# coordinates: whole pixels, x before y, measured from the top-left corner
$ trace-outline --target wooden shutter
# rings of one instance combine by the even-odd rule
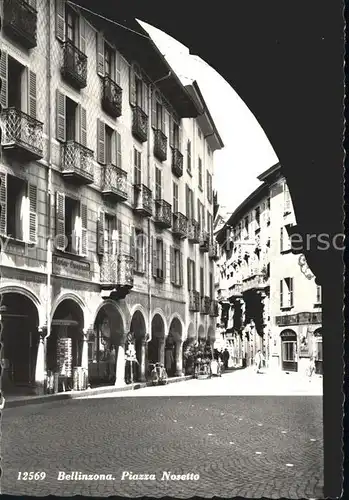
[[[164,105],[162,105],[161,108],[161,128],[162,132],[166,135],[166,114],[167,112]]]
[[[80,205],[81,233],[80,248],[80,254],[83,256],[87,256],[87,205],[82,203]]]
[[[3,108],[7,108],[8,106],[8,55],[6,51],[1,50],[0,63],[0,77],[1,81],[0,94],[0,103]]]
[[[80,142],[83,146],[87,146],[87,116],[86,109],[80,105],[79,106],[79,112],[80,132]]]
[[[189,206],[189,187],[186,183],[186,216],[189,220],[190,217]]]
[[[191,261],[192,263],[192,280],[193,288],[191,289],[196,290],[196,265],[195,261]]]
[[[142,108],[144,112],[148,115],[148,87],[146,83],[144,82],[142,82]]]
[[[27,196],[29,200],[29,243],[36,243],[37,239],[37,217],[38,219],[37,210],[37,186],[28,183],[27,188]]]
[[[97,226],[97,254],[99,255],[103,255],[105,250],[104,245],[104,241],[105,221],[105,213],[103,209],[99,209],[98,211]]]
[[[80,17],[80,49],[82,53],[86,54],[86,23],[85,19],[81,16]]]
[[[36,118],[37,116],[37,81],[36,74],[32,71],[27,68],[27,81],[28,99],[27,110],[28,108],[28,113],[31,117]]]
[[[163,256],[162,269],[163,273],[162,276],[165,281],[166,278],[166,262],[167,264],[166,256],[166,246],[164,242],[162,243],[163,247]]]
[[[115,136],[116,160],[116,166],[119,166],[117,167],[122,168],[122,155],[121,140],[121,136],[119,132],[117,131],[115,131]]]
[[[102,164],[105,164],[105,156],[106,158],[105,151],[105,125],[103,121],[99,119],[97,119],[97,161]]]
[[[170,114],[169,117],[169,141],[170,147],[174,147],[174,121],[172,116]]]
[[[105,55],[104,51],[105,43],[104,38],[101,33],[97,32],[96,35],[96,58],[97,62],[96,66],[98,75],[99,75],[104,78],[105,72]]]
[[[64,0],[56,0],[56,36],[60,41],[64,42],[65,40],[65,4]]]
[[[131,257],[136,258],[136,244],[138,248],[138,242],[136,236],[136,231],[134,226],[132,226],[130,230],[130,253]]]
[[[137,102],[136,89],[136,77],[134,67],[131,65],[129,69],[129,101],[131,106],[136,106]]]
[[[66,142],[66,98],[64,94],[62,94],[57,88],[56,93],[56,137],[58,141],[62,142]]]
[[[197,213],[198,215],[197,220],[200,226],[200,230],[202,229],[201,220],[201,204],[198,198],[197,203]]]
[[[154,237],[152,236],[151,244],[152,248],[152,268],[153,276],[156,277],[157,277],[157,267],[158,259],[157,252],[156,241]]]
[[[187,258],[187,285],[188,291],[191,291],[192,287],[191,289],[191,262],[190,258]]]
[[[157,119],[156,106],[157,102],[156,95],[156,91],[153,90],[152,94],[151,103],[152,108],[151,113],[151,124],[154,129],[158,128],[157,127]]]
[[[65,251],[66,246],[65,223],[65,193],[56,192],[56,241],[55,241],[57,249]]]
[[[290,296],[289,305],[292,306],[293,306],[294,295],[293,278],[289,278],[289,298]]]
[[[179,133],[178,131],[179,137],[178,143],[179,149],[179,151],[182,151],[182,147],[183,133],[181,123],[179,123]]]
[[[280,280],[280,308],[284,307],[283,306],[283,280]]]
[[[119,53],[115,52],[115,64],[116,82],[120,87],[121,85],[121,56]]]
[[[7,174],[2,172],[0,172],[0,234],[5,235],[7,234]]]
[[[173,246],[171,244],[170,249],[170,282],[173,283],[175,282],[175,250]]]

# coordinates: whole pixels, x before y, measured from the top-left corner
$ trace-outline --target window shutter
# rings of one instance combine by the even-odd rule
[[[8,55],[6,51],[1,50],[0,63],[0,77],[1,81],[0,94],[0,101],[1,105],[4,109],[8,107]]]
[[[179,252],[179,285],[182,286],[183,286],[183,256],[182,252]]]
[[[7,174],[2,172],[0,172],[0,234],[5,235],[7,234]]]
[[[189,220],[190,217],[189,208],[189,187],[186,183],[186,216]]]
[[[87,205],[82,203],[80,205],[81,231],[80,250],[80,254],[83,256],[87,256]]]
[[[156,241],[153,236],[152,239],[152,268],[153,276],[156,277],[157,277],[157,267],[158,259],[157,252]]]
[[[174,123],[173,118],[170,114],[169,119],[169,141],[170,147],[174,147]]]
[[[283,280],[280,280],[280,308],[284,307],[283,306]]]
[[[167,262],[166,257],[166,246],[164,242],[163,243],[163,255],[162,272],[163,270],[162,276],[165,281],[166,278],[166,266]]]
[[[131,230],[130,239],[130,253],[131,257],[136,258],[136,244],[138,248],[139,243],[137,240],[136,235],[136,231],[134,226],[132,226],[130,232]]]
[[[57,249],[65,251],[66,246],[65,223],[65,197],[64,193],[56,192],[56,245]]]
[[[79,111],[80,131],[80,142],[83,146],[87,146],[87,116],[86,109],[79,105]]]
[[[31,117],[36,118],[37,114],[37,83],[36,74],[28,68],[27,71],[27,81],[28,99],[27,110],[28,108],[28,113]]]
[[[280,230],[280,252],[283,252],[283,227],[281,227]]]
[[[97,254],[99,255],[103,255],[104,253],[104,241],[105,221],[105,214],[104,210],[100,209],[99,209],[98,213],[97,226]]]
[[[80,49],[82,53],[86,54],[86,23],[85,19],[81,16],[80,17]]]
[[[97,65],[96,63],[97,70],[97,74],[101,76],[102,77],[104,77],[105,73],[105,64],[104,43],[104,38],[101,33],[97,32],[96,35],[96,48],[97,54],[96,53]]]
[[[64,0],[56,0],[56,36],[60,41],[64,42],[65,40],[65,5]]]
[[[119,250],[119,226],[119,222],[121,225],[121,221],[120,221],[115,217],[113,220],[112,232],[111,237],[112,249],[111,254],[113,255],[117,255]]]
[[[157,101],[156,97],[156,93],[153,89],[152,95],[151,102],[152,107],[151,124],[154,129],[158,128],[157,127],[157,118],[156,107]]]
[[[293,278],[290,278],[289,281],[289,288],[290,306],[293,306],[294,293],[293,284]]]
[[[142,108],[144,112],[148,115],[148,87],[146,83],[144,82],[142,82]]]
[[[173,246],[170,246],[170,279],[171,283],[174,283],[175,281],[175,250]]]
[[[115,135],[116,151],[116,166],[120,168],[122,168],[122,157],[121,140],[121,136],[119,132],[117,131],[115,131]]]
[[[198,222],[200,227],[200,231],[202,229],[201,216],[201,205],[199,200],[197,200],[197,206]]]
[[[188,291],[191,291],[191,263],[190,258],[187,258],[187,285]]]
[[[137,101],[136,92],[136,77],[134,67],[131,65],[129,69],[129,101],[131,106],[136,106]]]
[[[161,110],[161,128],[162,132],[166,135],[166,114],[167,112],[164,105],[163,107],[162,105]]]
[[[116,72],[115,70],[116,76],[116,82],[120,87],[121,85],[121,56],[120,54],[116,52],[115,55],[115,64]]]
[[[179,124],[179,139],[178,141],[179,151],[182,151],[182,147],[183,133],[182,127],[180,121]]]
[[[57,88],[56,93],[56,137],[58,141],[62,142],[66,142],[66,98],[64,94],[62,94]]]
[[[196,290],[196,270],[195,261],[192,261],[192,276],[193,290]]]
[[[36,243],[37,239],[37,186],[32,184],[28,184],[27,189],[27,197],[29,200],[29,243]]]
[[[103,121],[99,119],[97,119],[97,161],[102,164],[105,164],[105,125]]]

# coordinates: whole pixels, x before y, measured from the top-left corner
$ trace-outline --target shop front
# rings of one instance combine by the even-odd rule
[[[292,329],[287,329],[282,331],[280,335],[281,339],[281,366],[283,371],[294,372],[298,372],[298,360],[297,339],[297,335]]]
[[[315,373],[319,375],[323,375],[323,354],[322,333],[322,329],[320,328],[316,330],[315,330],[313,336],[314,334],[314,351],[315,369]]]

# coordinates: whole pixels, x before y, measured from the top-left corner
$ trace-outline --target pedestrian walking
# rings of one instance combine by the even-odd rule
[[[260,349],[259,349],[256,354],[255,359],[255,367],[256,373],[260,373],[260,372],[264,358],[264,357]]]
[[[223,358],[224,368],[227,369],[228,367],[228,363],[230,356],[229,352],[227,348],[225,348],[223,354]]]
[[[313,356],[312,355],[309,359],[309,363],[307,371],[307,374],[309,378],[309,382],[311,382],[313,374],[315,373],[315,361]]]

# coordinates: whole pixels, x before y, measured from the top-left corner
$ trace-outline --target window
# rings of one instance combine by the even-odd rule
[[[104,254],[115,255],[118,253],[118,242],[117,225],[116,217],[105,213],[104,243]]]
[[[7,90],[8,96],[7,95],[8,104],[7,102],[8,107],[14,107],[19,110],[23,110],[22,103],[24,95],[24,89],[22,89],[22,83],[23,75],[25,70],[23,66],[14,59],[8,56],[8,69],[7,67],[8,75],[8,86]]]
[[[135,147],[134,149],[134,184],[137,185],[142,183],[141,166],[141,152],[139,152]]]
[[[138,229],[135,229],[135,235],[136,239],[135,244],[135,268],[136,272],[144,273],[146,269],[146,239],[145,235],[142,230]]]
[[[113,131],[110,127],[106,126],[105,129],[105,150],[106,164],[108,165],[113,163],[113,155],[112,151],[113,139]]]
[[[65,16],[65,26],[66,40],[69,41],[75,46],[76,44],[78,32],[78,17],[75,11],[71,9],[68,5],[66,5]]]
[[[188,291],[192,291],[196,290],[196,272],[195,261],[189,258],[187,258],[187,281]]]
[[[212,178],[211,174],[207,171],[207,200],[210,202],[208,203],[212,203]]]
[[[282,280],[280,280],[280,308],[288,308],[293,307],[294,303],[293,302],[293,297],[294,293],[293,288],[293,278],[286,278]]]
[[[180,150],[181,149],[180,144],[180,128],[177,122],[173,120],[172,121],[172,147],[178,150]]]
[[[203,186],[202,171],[202,161],[200,157],[198,157],[198,186],[200,190],[203,190]]]
[[[210,298],[212,301],[214,297],[213,282],[213,274],[211,271],[209,274],[209,288]]]
[[[19,240],[35,243],[37,238],[37,186],[28,183],[24,180],[6,173],[0,172],[0,234]]]
[[[282,361],[287,362],[292,362],[296,361],[296,342],[292,341],[283,341],[282,344]]]
[[[260,207],[257,207],[255,210],[255,214],[256,228],[257,230],[260,226]]]
[[[161,101],[161,97],[157,91],[154,91],[152,95],[152,127],[156,130],[161,130],[164,134],[165,132],[165,115],[166,111]]]
[[[188,187],[190,186],[186,185],[186,215],[189,220],[192,219],[194,219],[194,196],[193,191]]]
[[[247,215],[244,219],[244,238],[247,239],[248,239],[249,233],[249,218]]]
[[[87,120],[86,109],[63,94],[57,89],[56,94],[56,137],[59,142],[73,141],[77,142],[84,146],[87,146]],[[104,134],[103,139],[104,141]]]
[[[316,286],[316,304],[321,304],[322,302],[322,290],[321,286],[317,285]]]
[[[163,106],[158,102],[156,102],[156,128],[163,131],[164,133],[164,121],[163,117],[164,113]]]
[[[189,139],[187,142],[187,171],[191,176],[191,142]]]
[[[106,125],[102,120],[98,119],[97,122],[97,161],[103,165],[115,165],[122,169],[122,161],[121,136],[119,132]]]
[[[178,198],[178,185],[177,183],[173,181],[173,213],[175,214],[179,211]]]
[[[200,267],[200,296],[203,297],[204,295],[204,271],[203,267]]]
[[[179,248],[171,247],[171,283],[177,286],[182,286],[183,282],[182,259],[182,254]]]
[[[285,182],[284,184],[284,215],[286,215],[290,213],[291,211],[291,199],[288,186]]]
[[[270,210],[270,198],[267,198],[266,205],[267,210]]]
[[[211,153],[211,149],[209,145],[207,143],[207,153],[210,158],[212,151]]]
[[[155,200],[161,200],[162,198],[162,173],[161,169],[156,166],[155,169]]]
[[[200,127],[198,126],[197,128],[198,132],[198,136],[200,140],[202,137],[202,135]]]
[[[115,80],[115,52],[106,42],[104,45],[104,70],[105,76],[109,76],[112,80]]]
[[[208,210],[207,213],[207,230],[208,232],[210,237],[214,236],[213,235],[213,219],[211,214]]]
[[[155,244],[153,239],[153,275],[156,279],[165,280],[166,274],[166,253],[165,246],[162,239],[155,239]]]
[[[281,227],[280,230],[280,251],[281,253],[286,252],[291,250],[291,244],[290,239],[288,235],[287,231],[285,227]]]
[[[76,199],[71,198],[62,193],[56,192],[56,239],[55,241],[57,249],[64,251],[81,255],[87,255],[87,206]]]

